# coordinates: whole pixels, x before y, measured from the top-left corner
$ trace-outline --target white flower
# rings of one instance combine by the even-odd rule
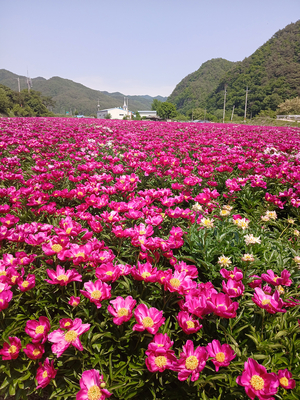
[[[254,237],[253,234],[247,234],[249,235],[245,235],[245,237],[244,237],[246,245],[253,244],[260,244],[261,242],[260,237]]]
[[[206,218],[203,217],[201,220],[200,225],[201,225],[207,228],[211,228],[215,225],[213,225],[214,221],[212,219]]]
[[[253,262],[254,260],[254,256],[251,254],[246,253],[241,259],[242,261],[247,262]]]
[[[266,211],[266,216],[269,218],[274,220],[278,218],[277,217],[276,211],[268,211],[270,210]]]
[[[218,263],[222,265],[223,266],[229,266],[227,265],[231,264],[231,262],[230,257],[227,257],[223,255],[218,258]]]
[[[243,230],[247,229],[250,222],[250,221],[245,218],[241,218],[243,219],[239,219],[235,220],[236,225],[242,229]]]
[[[222,209],[221,211],[220,209],[220,216],[228,216],[230,213],[230,211],[226,209]]]

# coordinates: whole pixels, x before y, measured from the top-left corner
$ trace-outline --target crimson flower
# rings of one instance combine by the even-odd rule
[[[274,373],[267,373],[266,368],[262,365],[258,363],[253,359],[249,358],[247,362],[245,362],[244,366],[244,370],[241,376],[238,376],[236,380],[237,384],[245,387],[245,391],[249,398],[253,400],[257,396],[261,400],[274,400],[274,396],[273,398],[272,395],[276,394],[279,384],[278,376]]]
[[[41,341],[42,344],[46,342],[47,338],[47,335],[50,329],[50,323],[47,317],[41,316],[38,321],[34,320],[28,320],[26,324],[25,331],[32,339],[32,343],[37,343]]]
[[[292,373],[286,369],[284,370],[279,370],[278,373],[279,382],[280,386],[284,388],[285,389],[294,389],[296,385],[296,383],[294,379],[292,379]]]
[[[44,348],[45,347],[41,344],[35,343],[37,344],[32,343],[28,343],[24,349],[23,350],[27,357],[34,360],[39,359],[42,357],[45,351]]]
[[[8,360],[15,359],[17,358],[22,347],[21,340],[17,337],[9,337],[9,343],[5,342],[3,346],[3,349],[0,350],[0,354],[2,355],[2,360]]]
[[[48,358],[46,358],[44,362],[44,364],[40,363],[38,368],[37,371],[36,379],[38,383],[37,389],[46,387],[50,382],[53,378],[54,379],[57,373],[57,370],[55,370],[54,365],[54,360],[50,363]]]
[[[181,328],[186,334],[190,334],[194,333],[198,331],[202,328],[202,325],[200,325],[199,321],[194,319],[193,318],[188,312],[184,311],[180,311],[176,317]]]

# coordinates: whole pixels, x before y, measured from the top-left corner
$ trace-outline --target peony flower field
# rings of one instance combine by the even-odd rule
[[[192,399],[213,400],[275,399],[298,400],[300,395],[300,129],[223,124],[194,124],[190,123],[48,118],[1,118],[0,123],[0,357],[0,396],[22,399],[94,400],[115,399],[152,400]]]

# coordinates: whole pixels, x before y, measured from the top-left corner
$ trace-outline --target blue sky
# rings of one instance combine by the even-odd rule
[[[27,68],[32,79],[41,76],[48,79],[53,76],[60,76],[83,84],[93,89],[111,92],[118,91],[126,95],[143,94],[168,96],[185,76],[197,70],[203,62],[213,58],[221,57],[231,61],[240,61],[249,56],[278,30],[300,19],[300,0],[208,0],[124,0],[84,0],[0,0],[0,67],[20,75],[27,75]]]

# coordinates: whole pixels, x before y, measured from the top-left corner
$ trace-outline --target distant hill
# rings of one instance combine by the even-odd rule
[[[184,113],[193,108],[198,107],[205,108],[208,95],[217,88],[220,78],[229,70],[233,67],[235,63],[221,58],[217,58],[204,62],[198,70],[188,75],[177,85],[172,93],[168,98],[168,101],[174,104],[178,110]]]
[[[300,20],[295,23],[289,24],[283,29],[277,32],[264,44],[249,57],[233,66],[220,80],[217,86],[208,98],[207,105],[210,111],[223,108],[224,92],[224,86],[227,85],[227,95],[226,108],[231,109],[235,104],[235,112],[240,115],[244,114],[246,88],[248,85],[249,90],[248,99],[248,115],[256,116],[261,110],[271,109],[275,111],[278,105],[286,100],[300,95]]]
[[[118,92],[110,93],[91,89],[83,85],[64,78],[57,77],[53,77],[48,80],[42,77],[32,78],[32,85],[34,90],[41,92],[42,95],[51,97],[55,102],[55,106],[52,111],[56,113],[64,113],[71,110],[73,113],[76,109],[80,114],[89,115],[96,114],[98,101],[101,109],[123,106],[124,100],[124,94]],[[151,109],[152,100],[156,98],[161,102],[167,99],[161,96],[153,97],[145,95],[143,96],[128,96],[129,108],[132,111]],[[0,69],[0,84],[4,85],[14,90],[18,90],[18,85],[17,78],[20,77],[20,82],[21,90],[26,88],[26,77],[17,75],[4,69]]]

